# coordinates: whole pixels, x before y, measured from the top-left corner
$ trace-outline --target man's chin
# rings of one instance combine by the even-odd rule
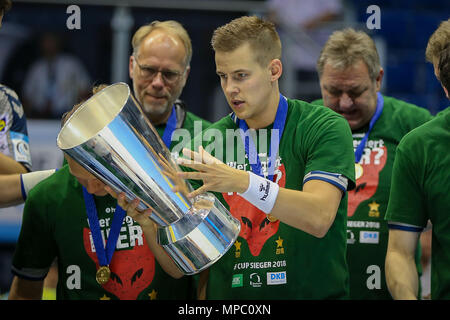
[[[364,125],[364,123],[363,123],[359,120],[346,119],[348,122],[351,129],[352,130],[357,130],[363,127]]]
[[[168,104],[166,101],[163,103],[158,104],[152,103],[153,104],[145,103],[144,102],[143,109],[143,110],[145,113],[157,116],[165,114],[169,108]]]

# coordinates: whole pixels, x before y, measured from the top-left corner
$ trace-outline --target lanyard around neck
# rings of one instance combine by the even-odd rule
[[[366,144],[370,133],[375,123],[379,118],[381,115],[383,108],[384,100],[382,95],[378,92],[377,95],[377,104],[375,112],[370,121],[368,130],[361,141],[357,147],[355,151],[355,163],[359,163],[360,161]]]
[[[106,266],[110,264],[116,245],[123,220],[126,214],[126,212],[117,204],[108,238],[106,242],[106,249],[103,243],[96,207],[93,195],[88,192],[85,187],[82,187],[83,191],[83,195],[86,207],[87,215],[96,253],[100,266]]]
[[[276,159],[286,120],[288,107],[287,100],[280,92],[279,102],[276,114],[271,136],[271,141],[268,152],[268,179],[273,181],[273,179],[276,163]],[[255,144],[250,135],[245,134],[249,129],[245,120],[237,119],[240,130],[240,135],[243,142],[246,154],[250,162],[252,172],[260,176],[264,177],[264,173],[262,171],[262,167]],[[256,159],[256,163],[252,163],[252,159]]]
[[[171,113],[168,120],[163,134],[162,139],[167,148],[170,149],[172,138],[173,133],[176,129],[177,121],[176,110],[175,105],[173,105]]]

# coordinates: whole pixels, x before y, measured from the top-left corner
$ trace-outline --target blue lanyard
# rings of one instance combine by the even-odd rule
[[[170,149],[170,147],[172,139],[173,132],[176,130],[177,120],[176,114],[175,105],[173,105],[171,113],[168,120],[166,124],[166,127],[163,134],[162,139],[165,145]]]
[[[85,204],[91,232],[96,252],[100,266],[106,266],[110,264],[115,249],[122,223],[126,213],[118,204],[117,204],[108,238],[106,242],[106,248],[104,247],[100,230],[97,212],[93,195],[87,192],[86,188],[82,186]]]
[[[287,100],[280,92],[280,97],[277,111],[273,127],[275,134],[278,130],[278,139],[276,139],[272,133],[271,138],[271,143],[268,152],[268,156],[269,160],[268,165],[268,179],[273,182],[273,179],[278,151],[285,125],[288,108]],[[257,158],[254,164],[250,161],[252,172],[264,178],[264,174],[262,171],[262,166],[254,143],[251,137],[247,135],[248,139],[245,138],[245,133],[249,129],[247,123],[243,120],[239,119],[238,122],[240,130],[240,135],[244,145],[246,154],[249,160]]]
[[[355,151],[355,163],[359,163],[361,159],[364,149],[370,133],[376,121],[377,121],[381,114],[383,109],[384,99],[383,101],[383,97],[378,91],[377,96],[377,103],[376,110],[369,124],[369,128],[365,135],[357,147]]]

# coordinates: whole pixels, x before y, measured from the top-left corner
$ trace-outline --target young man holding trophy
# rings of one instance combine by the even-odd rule
[[[58,259],[59,278],[56,299],[193,299],[195,290],[191,276],[175,280],[183,275],[175,266],[173,262],[156,242],[154,225],[141,229],[151,220],[132,214],[127,218],[115,199],[108,196],[101,181],[71,158],[66,156],[69,163],[31,190],[26,201],[22,228],[14,258],[12,270],[15,274],[9,299],[40,299],[42,292],[42,283],[53,260]],[[171,148],[172,134],[181,128],[192,131],[197,120],[205,127],[210,124],[187,111],[178,99],[187,80],[192,50],[190,39],[185,29],[176,21],[155,21],[138,29],[132,40],[133,52],[129,63],[135,98],[138,102],[147,121],[153,123],[167,148]],[[49,173],[42,175],[22,176],[24,189],[29,191],[35,184],[45,178]],[[63,121],[69,120],[70,114]]]
[[[197,189],[188,195],[194,197],[206,191],[213,191],[241,224],[240,235],[232,248],[215,264],[211,266],[201,289],[205,299],[346,299],[349,293],[347,264],[345,260],[346,242],[347,190],[354,188],[354,158],[351,132],[346,119],[329,109],[297,100],[288,99],[279,93],[278,80],[282,74],[281,43],[273,24],[256,17],[241,17],[217,29],[212,38],[212,45],[215,52],[216,69],[223,91],[233,113],[215,123],[194,140],[193,144],[202,147],[182,151],[187,158],[178,158],[179,164],[197,171],[178,173],[180,177],[202,182],[192,184]],[[206,139],[215,132],[222,132],[223,139]]]

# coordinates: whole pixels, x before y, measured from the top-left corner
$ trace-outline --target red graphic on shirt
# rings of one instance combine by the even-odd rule
[[[235,194],[231,196],[227,193],[223,193],[224,199],[229,205],[231,214],[241,221],[241,227],[240,236],[247,241],[250,251],[253,256],[258,256],[266,241],[278,231],[280,221],[270,222],[266,219],[266,214],[257,208],[240,196]],[[283,164],[278,167],[279,172],[275,173],[275,179],[278,179],[278,175],[282,175],[277,184],[281,187],[285,187],[285,168]]]
[[[143,241],[143,245],[136,245],[128,250],[116,250],[113,255],[110,265],[111,274],[111,278],[106,284],[101,286],[106,290],[122,300],[136,300],[139,294],[151,284],[153,280],[155,272],[155,259],[153,254],[147,244],[144,235],[142,235]],[[84,246],[87,253],[95,263],[98,270],[99,265],[96,253],[92,251],[90,236],[90,229],[84,228],[83,232]]]
[[[348,216],[352,217],[360,203],[372,197],[375,193],[377,189],[379,180],[379,174],[385,165],[387,157],[387,149],[384,145],[383,147],[371,149],[370,154],[366,160],[363,155],[362,167],[363,169],[363,174],[360,178],[356,180],[356,188],[348,192]]]

